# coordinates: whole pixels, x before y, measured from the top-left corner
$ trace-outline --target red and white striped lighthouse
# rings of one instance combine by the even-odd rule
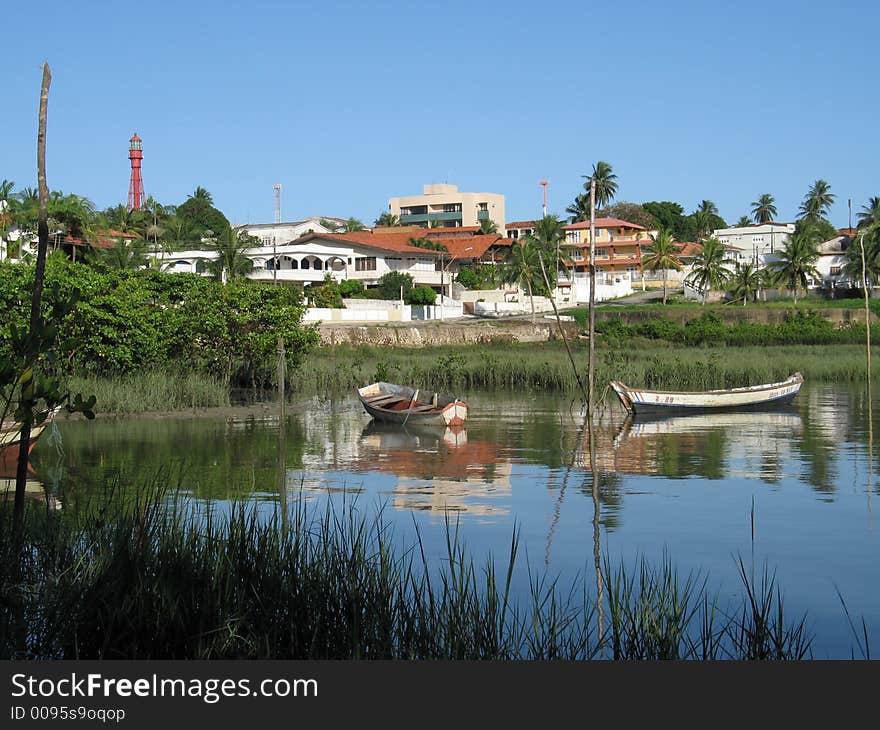
[[[144,202],[144,192],[143,183],[141,175],[141,165],[143,156],[142,149],[142,141],[135,132],[133,136],[130,140],[129,157],[131,165],[131,175],[127,207],[129,211],[141,209]]]

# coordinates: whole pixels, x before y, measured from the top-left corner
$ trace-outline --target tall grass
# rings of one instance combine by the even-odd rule
[[[230,389],[225,382],[201,372],[184,370],[173,371],[157,370],[148,370],[137,374],[102,377],[92,375],[70,377],[69,384],[71,392],[95,395],[97,402],[96,411],[102,413],[127,414],[204,407],[229,406],[230,402]]]
[[[499,573],[491,557],[479,565],[467,554],[453,525],[447,525],[446,559],[430,565],[419,540],[408,546],[395,535],[379,512],[369,518],[352,505],[338,511],[296,507],[289,516],[239,505],[223,515],[171,502],[160,493],[144,494],[123,503],[111,493],[102,509],[62,515],[32,508],[28,514],[22,580],[15,580],[7,516],[0,513],[0,579],[4,588],[0,605],[0,652],[4,656],[81,659],[145,658],[522,659],[796,659],[810,656],[810,638],[802,621],[790,623],[772,579],[755,586],[744,569],[742,598],[721,604],[698,578],[680,578],[667,560],[655,567],[642,560],[636,580],[624,568],[605,565],[602,611],[582,581],[565,588],[548,576],[529,577],[530,590],[519,594],[513,589],[519,535],[513,534],[509,554]]]
[[[428,389],[444,388],[457,390],[486,389],[575,391],[577,383],[563,347],[553,342],[494,345],[443,346],[416,349],[337,346],[323,349],[312,355],[294,378],[294,387],[305,392],[319,392],[357,387],[378,380],[405,383]],[[779,381],[796,371],[803,373],[808,382],[864,382],[864,347],[856,345],[837,345],[832,347],[793,345],[738,347],[680,347],[664,343],[635,341],[624,347],[599,347],[595,381],[600,384],[616,379],[635,386],[692,389],[733,387]],[[586,348],[579,342],[574,353],[577,362],[586,369]]]

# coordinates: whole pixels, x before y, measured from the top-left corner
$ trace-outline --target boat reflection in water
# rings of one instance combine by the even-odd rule
[[[62,506],[61,501],[46,489],[45,485],[37,478],[29,462],[25,487],[25,498],[48,505],[50,510],[60,510]],[[16,475],[14,469],[2,468],[0,472],[0,501],[14,502],[16,487]]]
[[[732,476],[775,481],[781,477],[783,463],[793,455],[793,442],[803,435],[803,423],[800,415],[794,410],[769,410],[771,411],[724,412],[651,418],[629,415],[613,438],[611,453],[613,464],[606,465],[616,472],[673,476],[699,475],[714,478]],[[601,462],[601,452],[597,458]]]
[[[403,427],[372,422],[364,428],[360,441],[359,460],[351,466],[352,470],[389,473],[397,477],[395,486],[388,492],[395,508],[436,512],[441,514],[458,512],[486,516],[507,515],[509,510],[511,463],[502,457],[496,444],[486,441],[469,440],[465,428]]]

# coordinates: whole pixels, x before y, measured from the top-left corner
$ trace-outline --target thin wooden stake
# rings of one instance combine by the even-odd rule
[[[595,269],[595,207],[596,185],[595,176],[592,176],[590,187],[590,259],[589,263],[590,281],[588,328],[589,345],[588,350],[589,354],[588,365],[588,403],[587,407],[588,417],[592,418],[594,407],[594,401],[595,385],[594,381],[595,365],[595,288],[596,284]]]

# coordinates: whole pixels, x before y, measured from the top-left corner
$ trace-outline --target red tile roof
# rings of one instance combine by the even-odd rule
[[[647,230],[643,227],[617,218],[604,217],[595,219],[595,228],[629,228],[639,230]],[[565,225],[565,230],[589,229],[590,225],[590,221],[584,221],[573,224]]]
[[[407,231],[392,233],[388,233],[386,228],[380,233],[363,231],[335,234],[312,233],[302,237],[292,243],[298,245],[318,239],[337,241],[394,253],[405,253],[437,256],[441,252],[413,246],[408,241],[418,237]],[[431,237],[431,241],[443,244],[453,259],[463,258],[480,258],[492,244],[506,240],[497,234],[477,235],[461,237]]]
[[[505,228],[508,230],[515,229],[530,228],[534,228],[536,225],[536,221],[532,220],[530,221],[522,221],[510,222],[505,224]]]

